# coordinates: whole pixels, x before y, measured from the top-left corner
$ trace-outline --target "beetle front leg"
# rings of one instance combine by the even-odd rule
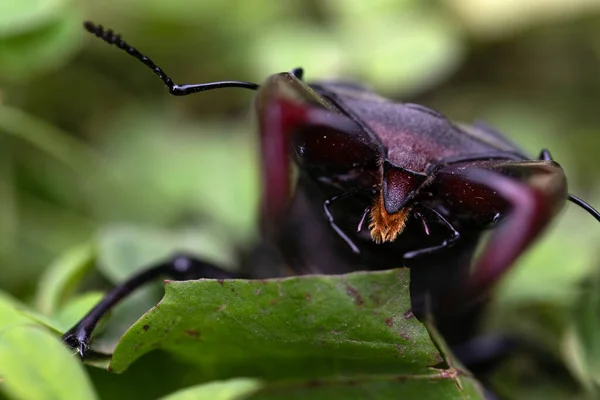
[[[565,176],[558,165],[550,161],[525,161],[521,162],[507,162],[494,167],[496,171],[477,168],[461,169],[454,169],[451,173],[464,178],[466,182],[477,184],[490,189],[507,203],[506,218],[495,231],[481,254],[472,268],[472,273],[466,285],[466,290],[461,291],[459,298],[463,301],[475,301],[487,293],[498,280],[504,275],[517,259],[539,235],[564,204],[567,197]],[[508,176],[518,176],[523,175],[521,180]]]
[[[71,347],[77,349],[82,361],[88,351],[93,331],[101,318],[117,304],[135,290],[145,284],[154,280],[159,277],[167,277],[174,280],[189,280],[203,278],[224,279],[237,277],[233,273],[225,271],[209,263],[181,254],[173,257],[166,261],[144,270],[134,275],[126,281],[110,290],[101,301],[94,306],[80,321],[62,336],[63,341]]]
[[[302,76],[302,69],[298,68],[287,74],[280,74],[270,78],[263,91],[259,92],[257,99],[257,107],[259,114],[260,145],[263,185],[261,217],[262,228],[268,232],[279,224],[281,220],[286,214],[292,191],[290,155],[291,136],[296,129],[307,126],[334,129],[342,131],[351,131],[359,129],[357,124],[349,118],[340,113],[328,109],[324,106],[310,103],[316,101],[312,97],[301,99],[293,99],[285,97],[284,93],[291,91],[303,90],[306,85],[300,80]]]

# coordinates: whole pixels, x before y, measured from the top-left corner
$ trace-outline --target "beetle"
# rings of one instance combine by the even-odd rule
[[[338,274],[361,270],[379,270],[402,267],[411,267],[411,299],[415,315],[422,316],[426,310],[433,312],[441,332],[450,345],[457,346],[469,341],[490,290],[555,217],[568,200],[580,206],[600,222],[600,213],[580,198],[568,193],[565,173],[545,149],[533,160],[499,132],[484,124],[462,125],[452,122],[439,112],[417,104],[391,102],[356,84],[345,82],[305,83],[301,68],[271,76],[263,85],[241,81],[226,81],[198,84],[176,84],[158,65],[111,31],[87,21],[84,28],[101,39],[120,48],[147,66],[162,80],[172,95],[181,96],[222,88],[243,88],[257,91],[256,101],[262,158],[263,190],[260,223],[269,249],[274,248],[295,274],[321,273]],[[63,340],[83,357],[88,353],[93,330],[103,315],[136,288],[160,276],[178,280],[204,278],[262,277],[255,271],[227,272],[214,265],[185,254],[177,254],[170,259],[150,267],[113,289],[85,316],[63,336]],[[492,233],[478,257],[474,255],[485,233],[491,229]],[[291,181],[293,163],[298,171],[296,185]]]

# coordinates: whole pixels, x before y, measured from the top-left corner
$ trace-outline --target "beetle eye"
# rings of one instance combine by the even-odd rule
[[[326,169],[330,172],[346,172],[358,168],[377,168],[379,153],[377,146],[369,144],[367,135],[362,132],[350,132],[340,131],[334,128],[325,126],[301,126],[296,128],[292,137],[292,145],[297,157],[300,166],[306,168],[321,168]]]

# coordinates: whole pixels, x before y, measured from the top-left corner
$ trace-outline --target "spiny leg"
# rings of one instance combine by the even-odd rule
[[[450,237],[446,239],[440,244],[409,252],[404,254],[403,258],[407,260],[426,255],[432,254],[447,248],[455,243],[460,239],[460,234],[449,221],[436,210],[424,204],[420,203],[418,205],[434,215],[436,219],[446,227],[449,231]],[[416,212],[423,223],[426,234],[429,234],[429,228],[421,212]]]
[[[323,206],[324,212],[327,219],[330,225],[338,235],[341,238],[347,243],[355,254],[360,254],[360,250],[358,248],[346,234],[335,222],[335,220],[329,208],[332,203],[338,200],[349,197],[357,193],[354,191],[348,191],[332,197],[324,201]]]
[[[560,209],[566,199],[566,183],[564,174],[558,165],[551,161],[524,161],[502,163],[494,167],[499,172],[477,168],[457,170],[453,169],[454,176],[462,176],[466,181],[479,184],[490,189],[508,204],[506,218],[494,232],[483,251],[474,264],[466,289],[456,296],[454,301],[473,302],[488,292],[495,283],[505,274],[515,261],[539,235],[551,219]],[[522,172],[526,177],[520,180],[504,175],[500,171],[517,175]]]
[[[308,103],[307,99],[297,102],[281,97],[281,87],[288,87],[292,90],[302,83],[293,74],[280,74],[272,77],[257,97],[257,107],[259,111],[260,139],[263,189],[262,199],[261,222],[263,230],[269,234],[285,215],[290,199],[292,185],[291,180],[290,149],[291,137],[295,129],[302,127],[312,127],[316,135],[320,128],[344,131],[357,130],[357,124],[347,117],[316,106]]]
[[[101,318],[117,304],[138,288],[160,277],[165,277],[175,280],[189,280],[203,278],[224,279],[237,277],[234,273],[225,271],[211,264],[184,254],[180,254],[144,270],[134,275],[126,281],[110,290],[101,301],[94,306],[83,318],[63,335],[62,340],[71,347],[77,349],[82,361],[88,351],[93,331]]]

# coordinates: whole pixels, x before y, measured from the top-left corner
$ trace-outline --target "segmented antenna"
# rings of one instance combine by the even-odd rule
[[[254,83],[241,81],[222,81],[199,84],[182,84],[184,85],[175,84],[171,78],[149,58],[141,53],[135,48],[131,46],[123,40],[119,34],[116,34],[110,29],[105,30],[102,25],[97,25],[87,20],[84,24],[85,29],[104,41],[123,50],[141,62],[152,70],[163,82],[168,87],[170,94],[178,96],[182,96],[209,90],[231,87],[243,88],[253,90],[257,90],[260,86]]]
[[[571,194],[568,195],[568,200],[584,209],[586,211],[591,215],[597,220],[600,222],[600,213],[589,204],[580,198]]]

